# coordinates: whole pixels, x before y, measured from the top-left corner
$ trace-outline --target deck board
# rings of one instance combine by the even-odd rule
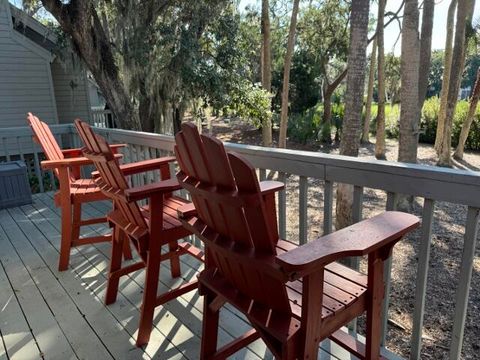
[[[34,204],[0,211],[0,288],[8,290],[0,292],[0,359],[74,359],[78,358],[89,359],[105,358],[126,359],[197,359],[200,345],[202,310],[203,299],[194,291],[169,302],[155,311],[154,327],[149,345],[143,349],[134,346],[142,295],[144,271],[140,270],[122,279],[117,303],[107,306],[103,306],[110,246],[107,242],[76,248],[72,252],[70,269],[61,273],[56,270],[58,261],[60,237],[60,211],[53,206],[52,193],[34,195]],[[219,345],[226,343],[250,328],[244,318],[234,309],[228,306],[221,312],[219,336]],[[231,359],[272,359],[271,355],[262,341],[258,340],[245,349],[234,355]],[[354,359],[340,350],[336,344],[325,341],[319,351],[319,359]],[[191,280],[195,275],[200,265],[197,261],[188,257],[182,257],[182,277]],[[86,218],[104,214],[109,207],[108,203],[96,202],[82,207]],[[160,276],[160,290],[174,286],[180,281],[170,278],[168,264],[162,262]],[[102,224],[95,224],[82,228],[82,235],[103,234],[109,230]]]

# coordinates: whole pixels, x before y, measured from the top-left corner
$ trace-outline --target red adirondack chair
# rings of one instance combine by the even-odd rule
[[[177,217],[177,208],[191,204],[171,192],[180,189],[177,179],[170,178],[169,163],[176,160],[171,157],[148,160],[139,165],[120,168],[109,146],[104,138],[94,133],[90,126],[76,119],[75,124],[85,145],[83,152],[85,156],[93,161],[99,173],[95,181],[105,195],[114,201],[114,210],[108,214],[108,219],[114,229],[114,237],[106,296],[106,305],[115,301],[120,277],[146,267],[146,275],[137,344],[139,346],[146,344],[149,340],[155,307],[197,288],[197,280],[188,282],[158,296],[157,292],[160,262],[166,260],[170,261],[171,277],[177,277],[181,275],[179,256],[187,254],[203,261],[203,253],[188,242],[179,243],[178,240],[192,234],[184,228]],[[152,170],[160,170],[162,181],[142,186],[131,188],[124,176]],[[140,257],[140,262],[121,268],[121,249],[126,238],[131,240]],[[149,199],[148,207],[140,207],[136,201]],[[162,251],[162,246],[167,246],[168,250]]]
[[[276,226],[275,191],[282,189],[284,184],[273,182],[258,182],[255,169],[239,155],[226,152],[221,142],[213,137],[200,135],[193,124],[184,124],[176,137],[175,151],[181,170],[177,175],[180,185],[190,192],[196,210],[179,209],[183,225],[204,241],[206,257],[205,268],[199,276],[199,289],[204,298],[203,329],[200,359],[223,359],[260,337],[277,359],[317,359],[319,342],[328,337],[341,344],[355,355],[365,359],[378,359],[380,355],[381,304],[384,292],[383,263],[390,256],[393,246],[404,235],[417,226],[419,221],[415,216],[398,212],[387,212],[301,246],[279,239]],[[219,309],[226,303],[230,303],[247,317],[254,329],[217,350]],[[366,345],[360,344],[340,328],[366,311],[367,320]],[[334,262],[345,257],[368,255],[368,276]]]
[[[61,150],[48,125],[40,120],[30,112],[27,119],[34,134],[33,138],[41,147],[47,159],[41,163],[43,169],[52,169],[59,183],[59,189],[54,196],[54,200],[57,207],[61,207],[61,244],[58,271],[65,271],[68,267],[71,247],[101,242],[111,241],[112,235],[86,237],[80,237],[80,227],[107,221],[106,217],[96,218],[85,220],[81,219],[83,203],[107,199],[91,179],[81,179],[80,170],[81,166],[92,165],[91,161],[84,157],[80,149]],[[118,150],[124,144],[112,145],[112,151],[119,157]],[[126,258],[131,258],[130,250],[127,246],[124,250]]]

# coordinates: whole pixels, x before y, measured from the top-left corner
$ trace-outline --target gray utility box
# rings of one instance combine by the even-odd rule
[[[32,197],[27,175],[27,169],[25,163],[21,161],[11,161],[9,162],[4,162],[0,163],[0,209],[28,204],[32,203]]]

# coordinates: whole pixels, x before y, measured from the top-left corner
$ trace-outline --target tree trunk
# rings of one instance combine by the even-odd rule
[[[480,67],[477,71],[477,76],[475,84],[471,95],[469,109],[467,116],[462,126],[458,144],[453,157],[460,160],[463,159],[464,149],[465,145],[470,129],[472,123],[475,115],[477,106],[480,98]]]
[[[444,131],[444,127],[446,115],[446,111],[447,99],[450,77],[451,64],[452,60],[453,42],[455,12],[457,5],[457,0],[452,0],[449,6],[447,18],[446,33],[446,41],[444,55],[444,65],[442,77],[442,86],[440,96],[440,107],[438,115],[437,127],[434,147],[438,154],[439,153],[440,145]]]
[[[379,0],[378,7],[377,33],[378,55],[378,102],[377,111],[376,132],[375,155],[376,159],[386,159],[385,138],[385,70],[384,37],[385,0]]]
[[[93,75],[109,106],[116,118],[121,128],[125,129],[140,130],[140,124],[138,116],[134,109],[130,98],[119,75],[119,71],[114,58],[110,41],[107,36],[92,2],[93,1],[75,1],[65,4],[57,0],[42,0],[42,4],[56,19],[64,32],[70,36],[75,50]]]
[[[428,77],[430,72],[431,60],[431,52],[432,34],[434,14],[435,0],[424,0],[423,5],[422,24],[421,29],[420,52],[419,86],[419,114],[421,117],[421,113],[427,92],[428,84]]]
[[[405,162],[415,163],[417,159],[418,138],[419,130],[419,101],[418,97],[419,93],[419,63],[420,59],[419,52],[420,48],[418,27],[419,25],[419,19],[418,0],[406,0],[405,4],[402,35],[401,52],[401,89],[400,93],[401,105],[399,131],[399,144],[398,161]]]
[[[438,166],[451,166],[451,134],[453,119],[459,91],[465,60],[465,36],[469,5],[469,0],[459,0],[458,4],[455,33],[451,67],[450,72],[450,78],[446,106],[445,121],[443,130],[442,139],[439,145],[439,155]]]
[[[294,0],[291,18],[288,40],[286,55],[285,55],[283,79],[282,96],[281,109],[280,124],[279,141],[278,145],[281,149],[286,147],[287,126],[288,118],[289,89],[289,84],[291,64],[293,55],[295,40],[296,27],[298,10],[299,6],[299,0]]]
[[[341,136],[340,149],[340,154],[350,156],[358,156],[362,123],[361,118],[365,80],[366,56],[369,10],[369,0],[352,0],[351,9],[350,42],[348,56],[348,69],[345,102],[345,113]],[[337,190],[336,221],[336,230],[352,224],[353,187],[351,185],[339,184]]]
[[[371,112],[373,96],[373,91],[375,78],[376,62],[376,57],[377,43],[378,33],[372,45],[372,50],[370,64],[369,76],[368,83],[367,98],[365,108],[365,116],[361,141],[363,143],[369,143],[369,131],[371,116]]]
[[[261,30],[262,34],[262,62],[261,66],[262,82],[262,86],[267,92],[271,93],[271,40],[270,31],[269,8],[269,0],[262,0]],[[272,146],[272,126],[270,117],[269,117],[262,121],[262,140],[264,146]]]
[[[343,80],[347,74],[347,69],[343,70],[331,84],[327,82],[323,89],[323,108],[324,106],[322,117],[322,125],[331,127],[331,111],[332,107],[331,100],[334,92]],[[322,134],[320,141],[331,144],[331,138],[330,134]]]

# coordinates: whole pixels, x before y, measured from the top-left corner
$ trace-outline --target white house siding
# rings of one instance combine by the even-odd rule
[[[70,62],[66,64],[57,59],[51,64],[51,69],[55,94],[59,123],[71,123],[75,118],[79,118],[88,121],[90,116],[89,111],[89,107],[88,90],[86,76],[84,71],[79,69],[73,69]]]
[[[0,127],[26,126],[26,112],[33,112],[46,122],[52,124],[57,123],[55,105],[49,71],[49,62],[16,40],[12,38],[11,31],[10,13],[8,7],[8,1],[0,0],[0,123]]]

